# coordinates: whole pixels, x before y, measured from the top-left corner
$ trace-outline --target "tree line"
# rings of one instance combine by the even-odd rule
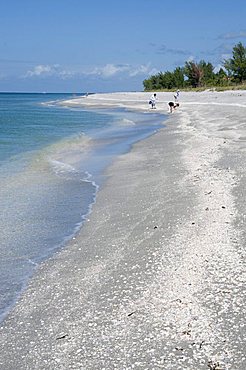
[[[191,61],[187,61],[183,67],[176,67],[173,72],[168,71],[159,73],[151,76],[143,81],[144,91],[153,90],[170,89],[190,87],[205,87],[228,86],[234,84],[242,83],[246,81],[246,47],[240,42],[232,48],[232,57],[223,61],[223,68],[221,67],[218,72],[214,72],[215,67],[209,62],[202,60],[199,62]]]

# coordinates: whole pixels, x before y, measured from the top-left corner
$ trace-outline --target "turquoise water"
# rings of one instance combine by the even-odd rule
[[[16,300],[38,264],[64,245],[78,231],[96,198],[96,193],[102,181],[102,172],[116,156],[127,151],[133,143],[149,135],[162,126],[163,117],[153,114],[141,114],[126,112],[122,110],[96,112],[79,109],[62,108],[56,103],[62,100],[70,99],[73,95],[65,94],[2,94],[0,96],[0,201],[1,207],[0,230],[0,320],[4,317]]]

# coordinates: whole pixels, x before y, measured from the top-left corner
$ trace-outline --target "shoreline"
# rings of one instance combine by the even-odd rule
[[[90,198],[85,196],[89,193],[87,186],[87,193],[79,197],[77,201],[78,205],[77,222],[73,222],[69,232],[65,233],[65,226],[61,232],[63,236],[47,248],[46,244],[42,249],[43,242],[40,241],[41,248],[40,254],[36,253],[36,259],[26,259],[31,266],[32,270],[22,277],[19,289],[12,294],[15,298],[10,297],[8,304],[4,305],[4,300],[1,300],[0,309],[0,323],[7,316],[25,290],[28,282],[35,273],[41,262],[50,258],[55,252],[59,252],[80,230],[85,220],[89,216],[92,207],[95,202],[95,197],[103,179],[103,172],[117,156],[130,150],[131,144],[149,136],[158,129],[163,126],[163,115],[155,115],[157,121],[155,126],[149,124],[149,119],[141,113],[123,111],[119,109],[107,110],[102,112],[103,116],[109,122],[113,122],[108,124],[109,129],[101,129],[97,132],[94,128],[94,132],[79,138],[79,142],[72,142],[72,137],[50,146],[45,147],[42,152],[40,148],[37,161],[32,161],[38,163],[39,167],[34,169],[39,173],[43,170],[43,166],[48,162],[51,170],[59,177],[65,173],[72,178],[72,171],[77,171],[75,177],[79,174],[80,178],[78,185],[80,189],[85,187],[84,184],[91,184]],[[67,217],[65,213],[73,199],[72,194],[68,191],[68,196],[71,195],[71,201],[67,203],[62,213],[65,221]],[[30,243],[32,251],[34,251],[33,243],[37,242],[40,238],[36,229],[36,234]],[[67,115],[68,113],[66,108],[58,107],[62,115]],[[10,292],[10,289],[4,290],[5,280],[3,276],[2,296],[5,291]],[[35,208],[34,201],[32,201],[29,206]],[[86,161],[84,158],[90,150],[91,156],[87,155]],[[88,113],[93,115],[93,110],[87,110]],[[56,221],[57,226],[63,222]],[[74,204],[73,210],[74,214],[76,204]],[[52,231],[53,227],[50,225],[49,229]],[[84,202],[78,203],[81,198]],[[22,177],[27,177],[25,172]],[[75,114],[81,114],[78,110]],[[63,198],[63,204],[67,199]],[[10,272],[14,275],[14,269]],[[52,209],[56,208],[54,203]],[[100,163],[98,163],[98,158],[100,158]],[[41,212],[37,212],[38,217]],[[23,253],[25,259],[26,253]],[[85,149],[90,146],[89,150]],[[86,117],[82,116],[82,120]]]
[[[244,347],[244,331],[245,299],[244,295],[245,269],[243,262],[245,237],[244,232],[244,211],[241,205],[245,199],[244,190],[246,179],[244,174],[245,152],[245,92],[232,92],[181,93],[181,107],[165,121],[166,127],[150,137],[134,144],[131,151],[122,155],[107,169],[105,185],[99,191],[97,200],[89,217],[81,231],[68,247],[43,264],[30,283],[28,288],[1,327],[1,348],[2,358],[0,362],[6,370],[15,369],[17,365],[24,369],[85,369],[138,368],[199,369],[216,368],[240,370],[245,368]],[[76,99],[78,104],[89,107],[126,107],[130,109],[147,110],[149,93],[90,94],[87,98]],[[156,113],[167,112],[166,102],[170,100],[170,93],[160,93]]]

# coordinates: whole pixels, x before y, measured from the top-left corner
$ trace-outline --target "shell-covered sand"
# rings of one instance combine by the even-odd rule
[[[5,370],[28,369],[66,370],[71,369],[100,370],[118,369],[225,370],[246,370],[245,331],[245,246],[246,124],[246,91],[213,92],[207,91],[199,93],[180,93],[180,107],[164,122],[166,126],[154,135],[134,145],[130,152],[120,156],[105,172],[106,180],[98,195],[91,214],[77,237],[63,250],[41,265],[25,292],[0,329],[0,368]],[[115,93],[111,94],[95,94],[62,103],[67,106],[91,108],[120,107],[145,111],[149,111],[148,101],[150,93]],[[156,112],[167,113],[167,103],[173,99],[172,93],[157,93]]]

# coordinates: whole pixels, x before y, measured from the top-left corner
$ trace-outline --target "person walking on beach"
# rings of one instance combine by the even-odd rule
[[[169,102],[168,104],[169,108],[169,112],[172,113],[178,106],[179,108],[179,103]]]
[[[177,103],[179,97],[180,91],[181,90],[177,90],[175,94],[174,93],[174,98]]]
[[[149,104],[151,104],[151,108],[154,109],[156,109],[156,103],[157,97],[155,92],[154,95],[153,93],[150,99]]]

